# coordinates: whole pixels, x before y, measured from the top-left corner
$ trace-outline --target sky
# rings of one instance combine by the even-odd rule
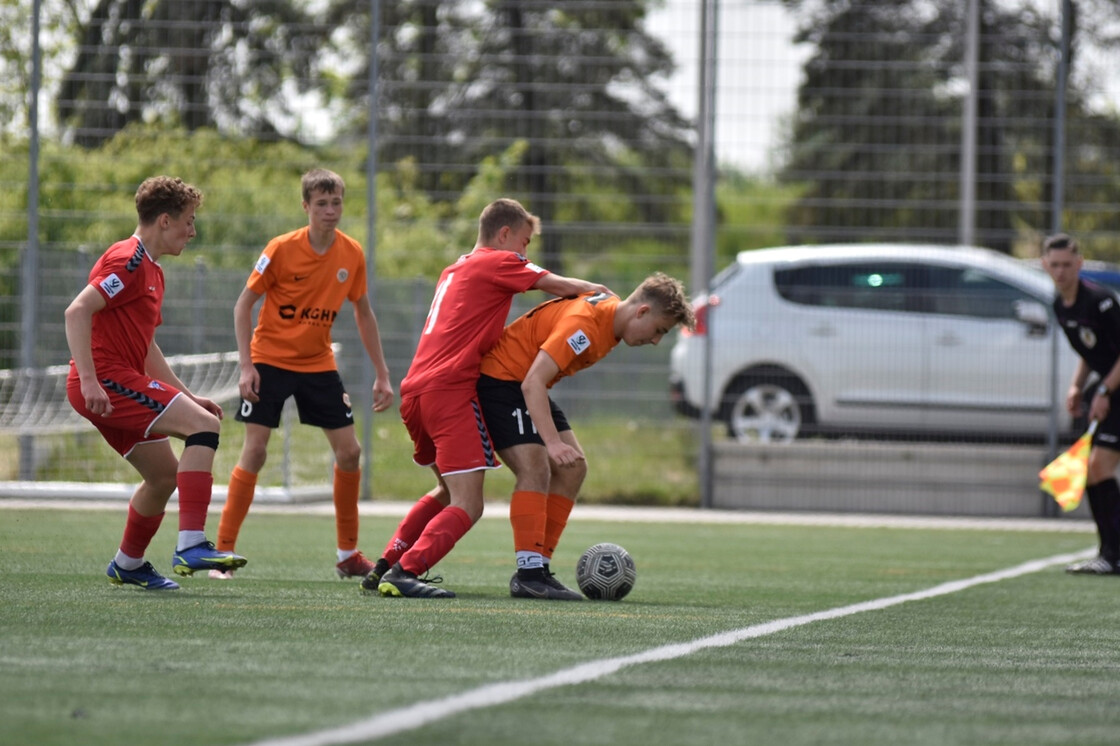
[[[772,0],[722,0],[718,5],[716,136],[716,155],[720,164],[755,172],[767,170],[777,139],[775,135],[779,119],[793,112],[803,62],[810,50],[796,47],[791,41],[795,29],[793,19],[783,6]],[[698,107],[700,0],[666,0],[663,6],[648,13],[646,26],[650,33],[665,40],[678,64],[678,71],[666,85],[671,102],[689,119],[696,118]]]

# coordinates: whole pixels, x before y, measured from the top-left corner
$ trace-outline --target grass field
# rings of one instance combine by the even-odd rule
[[[124,505],[108,510],[0,509],[0,743],[37,746],[292,743],[619,745],[736,744],[1116,744],[1120,713],[1120,578],[1070,577],[1059,565],[876,610],[847,610],[828,620],[804,616],[913,592],[1092,547],[1095,537],[1084,523],[1061,522],[1057,530],[752,524],[743,522],[609,522],[574,516],[555,563],[562,580],[572,584],[576,555],[590,543],[607,540],[627,546],[638,564],[634,593],[620,603],[522,601],[507,597],[511,559],[509,528],[496,506],[437,569],[460,598],[444,601],[392,599],[360,595],[356,582],[338,582],[332,572],[333,521],[328,514],[298,515],[262,510],[250,516],[238,547],[251,561],[232,583],[187,578],[180,592],[158,594],[111,586],[102,573],[120,537]],[[369,515],[363,519],[363,546],[375,552],[388,537],[398,518]],[[176,518],[170,513],[149,557],[168,571]],[[612,673],[605,661],[673,645],[662,661],[635,662]],[[687,645],[721,632],[756,629],[738,642],[691,650]],[[355,725],[350,741],[329,729]],[[591,681],[562,683],[589,669]],[[754,627],[799,617],[799,624]]]

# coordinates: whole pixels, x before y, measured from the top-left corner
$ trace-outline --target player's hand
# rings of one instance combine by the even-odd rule
[[[1066,400],[1066,408],[1069,413],[1075,417],[1081,413],[1082,405],[1082,396],[1080,388],[1076,386],[1071,386],[1067,393]]]
[[[81,387],[81,391],[86,408],[93,414],[108,418],[114,410],[107,392],[97,380],[88,382],[83,379],[80,383]]]
[[[564,442],[546,446],[550,460],[556,465],[563,468],[573,466],[584,460],[584,455],[580,450],[575,448]]]
[[[1090,421],[1094,421],[1101,422],[1105,420],[1109,413],[1111,405],[1110,398],[1106,396],[1095,395],[1090,405],[1088,417]]]
[[[379,378],[375,382],[372,392],[372,408],[374,412],[379,412],[384,411],[390,407],[393,401],[394,393],[390,383]]]
[[[198,404],[210,413],[215,415],[220,421],[223,417],[223,409],[218,403],[210,399],[203,397],[191,396],[192,399]]]
[[[259,402],[259,397],[260,375],[254,365],[247,369],[242,369],[239,378],[239,382],[238,386],[240,395],[243,400],[253,403]]]

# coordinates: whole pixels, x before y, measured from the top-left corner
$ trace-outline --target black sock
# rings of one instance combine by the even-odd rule
[[[518,568],[517,573],[518,579],[524,581],[539,580],[544,580],[545,576],[545,572],[543,568]]]
[[[1111,478],[1086,488],[1091,513],[1098,528],[1100,540],[1100,555],[1113,563],[1120,559],[1120,486],[1115,478]]]

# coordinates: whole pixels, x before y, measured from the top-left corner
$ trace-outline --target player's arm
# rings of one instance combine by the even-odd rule
[[[580,279],[564,277],[553,273],[548,273],[543,276],[531,287],[557,296],[564,297],[579,295],[588,292],[600,292],[615,295],[609,288],[603,285]]]
[[[530,419],[544,443],[550,459],[559,466],[570,466],[584,459],[583,454],[577,449],[562,441],[552,419],[548,393],[548,385],[560,372],[559,366],[547,352],[540,350],[522,382],[521,387]]]
[[[239,394],[244,400],[256,403],[259,399],[259,375],[251,359],[252,319],[252,309],[262,295],[245,286],[242,290],[234,306],[234,329],[239,359]]]
[[[355,322],[363,345],[374,367],[375,373],[375,380],[372,392],[373,400],[372,408],[376,412],[384,411],[391,405],[394,395],[391,383],[389,370],[386,363],[380,338],[379,327],[368,298],[368,294],[363,294],[354,304]]]
[[[178,389],[186,396],[214,415],[221,419],[223,415],[223,411],[220,405],[208,398],[195,395],[174,372],[154,338],[150,343],[145,362],[145,372],[149,377],[169,384]]]
[[[1088,364],[1079,357],[1071,384],[1067,392],[1066,401],[1067,412],[1075,416],[1080,414],[1082,402],[1082,391],[1090,371]]]
[[[92,354],[92,319],[94,314],[105,308],[107,304],[104,298],[94,285],[87,285],[74,299],[65,311],[65,332],[70,353],[80,380],[81,392],[86,406],[91,413],[107,416],[113,411],[108,394],[98,380]]]

